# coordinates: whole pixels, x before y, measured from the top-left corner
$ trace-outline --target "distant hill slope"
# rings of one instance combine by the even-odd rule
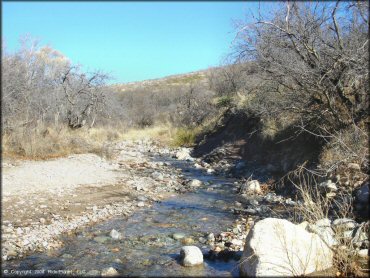
[[[116,92],[135,91],[141,89],[146,89],[150,88],[151,90],[162,89],[166,87],[175,87],[179,86],[190,85],[191,83],[195,83],[199,86],[208,86],[207,73],[212,69],[206,69],[208,70],[203,70],[182,74],[173,75],[161,78],[155,79],[151,79],[142,81],[117,84],[112,85]]]

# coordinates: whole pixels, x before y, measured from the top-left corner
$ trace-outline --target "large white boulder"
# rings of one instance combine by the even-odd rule
[[[327,269],[331,267],[333,254],[329,247],[322,241],[318,235],[308,232],[300,226],[283,219],[267,218],[256,223],[247,236],[245,245],[243,255],[240,261],[240,271],[242,276],[299,276]]]
[[[242,185],[240,191],[241,194],[246,194],[250,193],[252,194],[261,193],[261,189],[258,180],[251,180]]]
[[[203,263],[203,255],[200,249],[196,246],[183,246],[180,251],[180,255],[182,264],[185,266],[193,266],[198,265]]]

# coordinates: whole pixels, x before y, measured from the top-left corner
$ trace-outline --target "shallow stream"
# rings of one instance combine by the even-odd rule
[[[194,267],[183,267],[179,261],[179,253],[182,245],[197,245],[206,256],[209,249],[204,239],[211,232],[216,234],[232,226],[236,216],[232,212],[231,207],[235,200],[235,180],[208,174],[201,170],[194,168],[190,162],[180,161],[174,159],[157,157],[156,160],[170,163],[171,167],[182,168],[185,178],[202,180],[205,184],[193,192],[181,194],[175,194],[171,197],[158,203],[154,203],[150,208],[142,208],[129,217],[117,217],[87,228],[75,236],[66,236],[62,238],[64,243],[64,247],[50,254],[42,253],[34,254],[20,260],[8,262],[4,267],[20,270],[54,270],[66,275],[70,270],[74,274],[82,274],[95,275],[104,268],[113,267],[123,276],[238,276],[237,261],[233,260],[226,261],[206,259],[203,265]],[[113,228],[123,234],[123,240],[114,240],[109,237],[109,233]],[[173,239],[173,233],[184,234],[182,239]]]

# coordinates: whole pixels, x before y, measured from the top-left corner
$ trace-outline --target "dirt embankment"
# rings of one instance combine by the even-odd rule
[[[242,160],[248,163],[248,167],[256,170],[254,174],[258,174],[258,167],[264,173],[277,177],[282,175],[308,160],[312,164],[317,163],[320,152],[323,145],[317,138],[309,134],[300,132],[297,128],[288,128],[279,132],[273,139],[263,138],[260,133],[262,126],[258,117],[248,115],[240,111],[235,112],[229,110],[222,117],[215,128],[210,132],[198,138],[198,143],[194,150],[193,154],[196,158],[202,156],[209,161],[223,159],[228,160],[231,164]]]

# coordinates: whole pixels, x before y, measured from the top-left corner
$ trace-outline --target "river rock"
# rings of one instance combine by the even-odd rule
[[[203,255],[200,249],[196,246],[183,246],[180,251],[180,253],[181,263],[185,266],[191,266],[198,265],[203,263]]]
[[[214,169],[210,168],[208,169],[207,170],[207,171],[208,174],[212,174],[216,171]]]
[[[207,240],[211,242],[214,242],[215,241],[215,237],[213,233],[211,233],[207,235]]]
[[[94,238],[94,242],[95,241],[102,244],[110,240],[110,238],[106,236],[98,236]]]
[[[318,235],[306,231],[301,227],[283,219],[267,218],[256,223],[247,236],[243,254],[240,263],[240,271],[243,276],[299,276],[327,269],[332,266],[332,262],[333,254],[329,247],[322,241]]]
[[[119,240],[122,239],[122,234],[114,229],[112,229],[110,233],[111,238],[115,240]]]
[[[102,276],[115,276],[119,275],[118,271],[114,268],[112,267],[108,267],[110,268],[104,268],[101,273]]]
[[[191,150],[187,148],[183,148],[178,151],[177,151],[175,155],[177,159],[182,160],[188,160],[192,161],[195,159],[190,156],[190,154]]]
[[[186,235],[183,233],[174,233],[172,236],[173,239],[178,240],[184,238]]]
[[[319,184],[319,186],[323,191],[330,192],[336,192],[338,189],[336,185],[329,179],[329,180],[323,182]]]
[[[189,181],[189,186],[194,187],[198,187],[202,185],[202,182],[201,181],[197,179],[193,179],[190,183]]]
[[[258,180],[252,180],[247,182],[241,186],[240,193],[244,194],[246,193],[250,193],[254,194],[257,193],[261,193],[261,189]]]
[[[159,172],[156,171],[152,173],[151,176],[153,179],[159,180],[163,180],[164,178],[163,174]]]

